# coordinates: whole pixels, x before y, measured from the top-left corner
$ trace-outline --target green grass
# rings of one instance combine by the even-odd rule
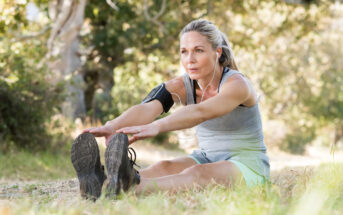
[[[1,166],[0,174],[3,180],[14,179],[18,177],[22,179],[45,179],[38,182],[9,183],[0,185],[0,214],[121,214],[125,215],[146,214],[205,214],[240,214],[263,215],[267,214],[274,215],[317,215],[327,214],[334,215],[343,214],[343,165],[330,163],[313,168],[301,168],[295,171],[286,170],[272,173],[272,183],[263,187],[248,189],[240,187],[230,190],[220,185],[210,185],[202,190],[189,190],[176,193],[158,192],[147,195],[135,195],[132,191],[123,194],[116,200],[109,200],[102,196],[96,203],[80,199],[78,191],[78,183],[75,179],[75,174],[70,163],[69,155],[60,155],[51,157],[50,153],[39,153],[33,157],[28,153],[22,151],[12,155],[7,155],[0,158]],[[56,180],[54,179],[69,178],[68,180]]]
[[[135,196],[132,192],[122,195],[119,200],[109,200],[103,197],[95,203],[83,200],[75,199],[71,200],[60,200],[57,195],[53,196],[47,195],[38,197],[33,195],[29,198],[25,198],[13,200],[8,204],[3,206],[4,209],[6,207],[14,214],[105,214],[192,214],[283,214],[286,210],[285,206],[279,205],[279,197],[276,192],[267,188],[261,188],[253,189],[248,191],[244,189],[238,189],[231,191],[221,186],[211,186],[201,191],[188,191],[171,194],[160,192],[143,196]]]
[[[75,177],[75,173],[71,163],[69,153],[60,153],[54,154],[50,152],[39,152],[32,154],[31,152],[23,151],[19,151],[11,153],[5,155],[0,153],[0,179],[7,180],[41,180],[62,179]]]

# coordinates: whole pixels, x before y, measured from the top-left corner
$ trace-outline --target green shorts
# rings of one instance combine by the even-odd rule
[[[242,174],[244,178],[246,185],[250,188],[255,186],[264,184],[266,181],[265,182],[265,177],[258,174],[252,170],[242,163],[238,161],[234,160],[228,160],[236,165]]]
[[[256,172],[251,169],[242,163],[238,161],[231,159],[230,160],[226,160],[235,164],[238,168],[242,174],[244,178],[246,185],[250,188],[255,186],[264,184],[266,181],[265,177],[256,173]],[[189,157],[196,161],[199,164],[211,163],[207,158],[203,156],[200,156],[196,153],[192,153],[194,154],[189,155]]]

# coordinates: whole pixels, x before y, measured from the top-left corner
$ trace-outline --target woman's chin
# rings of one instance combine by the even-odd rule
[[[192,73],[188,73],[188,74],[190,78],[190,79],[194,80],[198,80],[200,78],[199,74]]]

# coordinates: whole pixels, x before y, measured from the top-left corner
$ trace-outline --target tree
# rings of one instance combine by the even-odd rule
[[[59,83],[54,86],[50,85],[46,78],[48,72],[43,60],[47,50],[45,43],[49,27],[46,22],[41,23],[26,19],[25,14],[25,8],[26,4],[16,4],[11,1],[0,2],[1,9],[0,14],[0,113],[0,151],[7,151],[11,146],[15,146],[32,150],[46,148],[50,145],[47,140],[51,140],[51,136],[45,126],[51,122],[51,117],[58,112],[58,107],[63,99],[63,84]],[[44,13],[41,18],[44,20]],[[31,33],[35,31],[39,33]]]
[[[50,61],[49,64],[49,69],[54,73],[55,79],[55,83],[62,80],[68,81],[66,85],[68,94],[65,101],[62,106],[62,110],[64,115],[71,119],[74,119],[78,117],[85,117],[86,108],[84,102],[84,83],[83,76],[80,72],[81,63],[79,49],[79,36],[81,28],[83,24],[84,14],[84,9],[86,4],[86,0],[70,0],[58,1],[59,0],[49,3],[49,13],[52,23],[52,29],[47,44],[48,51],[47,56]]]
[[[10,1],[3,1],[0,22],[0,75],[4,94],[16,92],[19,104],[30,104],[30,107],[55,109],[51,105],[62,95],[60,82],[66,81],[67,100],[62,107],[65,115],[71,118],[89,116],[104,122],[115,117],[131,105],[139,103],[149,90],[159,83],[179,74],[179,31],[191,20],[201,18],[212,20],[230,39],[241,71],[247,75],[262,96],[263,115],[269,121],[276,121],[285,125],[283,140],[279,143],[281,147],[293,151],[302,152],[306,144],[313,141],[325,128],[335,133],[333,141],[337,143],[342,135],[342,99],[340,94],[342,83],[342,67],[340,57],[342,53],[341,28],[336,21],[341,19],[341,3],[332,4],[333,1],[303,1],[303,5],[288,1],[249,0],[245,1],[222,0],[218,1],[177,1],[169,2],[165,0],[127,1],[88,1],[82,0],[54,1],[36,0],[35,2],[44,17],[38,21],[31,21],[25,18],[25,7],[31,3],[14,4]],[[36,97],[48,99],[35,103],[28,100]],[[46,111],[47,115],[42,114],[48,120],[54,111]],[[34,80],[41,80],[36,86]]]

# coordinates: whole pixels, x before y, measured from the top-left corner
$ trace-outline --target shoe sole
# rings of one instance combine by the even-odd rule
[[[99,155],[99,151],[97,143],[93,135],[89,133],[83,133],[76,138],[72,146],[71,153],[71,160],[74,167],[76,171],[80,186],[80,192],[82,197],[86,199],[91,199],[95,201],[101,194],[101,188],[102,184],[99,181],[95,173],[95,166]]]
[[[107,148],[106,147],[105,158],[106,166],[108,177],[107,179],[108,181],[106,189],[106,197],[112,198],[116,198],[116,196],[120,194],[121,184],[122,184],[120,180],[121,176],[120,173],[120,169],[123,159],[124,153],[127,153],[128,147],[128,139],[127,135],[120,133],[115,135],[114,135],[109,142]]]

